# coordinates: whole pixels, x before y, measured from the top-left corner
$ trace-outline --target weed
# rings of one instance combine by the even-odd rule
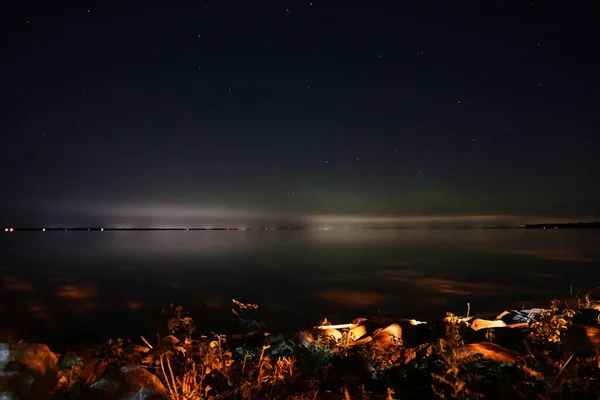
[[[469,363],[473,361],[474,357],[471,357],[459,360],[454,347],[445,347],[439,354],[443,363],[445,370],[443,374],[433,373],[431,374],[433,381],[431,387],[434,394],[441,399],[473,399],[484,398],[483,395],[472,390],[469,386],[473,383],[482,379],[481,376],[473,373],[468,370]]]
[[[560,343],[564,334],[571,324],[575,311],[571,309],[566,309],[559,313],[559,308],[560,302],[557,300],[552,300],[550,310],[542,310],[536,321],[532,322],[530,326],[530,333],[528,337],[529,341],[535,344]]]
[[[370,363],[376,371],[380,374],[386,373],[388,371],[394,366],[395,361],[399,358],[401,349],[400,347],[391,347],[390,349],[386,349],[380,342],[372,342],[367,345],[361,347],[360,354],[364,357],[366,361]]]
[[[447,312],[445,317],[443,321],[445,325],[445,332],[446,342],[452,346],[459,346],[464,344],[463,335],[464,330],[466,327],[462,319],[451,313]]]

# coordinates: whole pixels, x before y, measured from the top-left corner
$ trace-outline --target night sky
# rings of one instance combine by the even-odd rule
[[[351,2],[307,1],[47,1],[3,0],[0,5],[2,91],[0,224],[4,226],[95,226],[102,224],[144,226],[292,221],[355,220],[428,220],[442,217],[454,220],[476,221],[507,217],[528,222],[536,218],[591,220],[600,218],[600,26],[591,1],[355,1]]]

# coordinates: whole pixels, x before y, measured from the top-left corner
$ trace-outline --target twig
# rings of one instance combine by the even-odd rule
[[[531,351],[527,343],[526,342],[524,343],[525,347],[529,353],[532,358],[536,358],[535,357]]]
[[[170,358],[168,357],[166,357],[167,361],[167,363],[173,382],[173,386],[175,393],[176,398],[180,397],[179,396],[177,391],[176,384],[175,376],[174,376],[172,368],[171,369]]]
[[[356,324],[348,323],[348,324],[328,325],[324,325],[316,326],[315,329],[327,330],[328,329],[343,329],[347,328],[351,329],[356,327],[360,325]]]
[[[151,349],[153,349],[153,346],[143,337],[145,336],[141,336],[141,338],[147,346]]]
[[[561,367],[559,371],[553,381],[554,382],[555,382],[573,358],[577,351],[574,351],[564,364]]]
[[[175,392],[171,389],[168,377],[164,368],[163,357],[162,353],[160,356],[160,363],[163,374],[164,378],[165,376],[165,381],[167,385],[167,390],[168,388],[169,393],[173,394]]]

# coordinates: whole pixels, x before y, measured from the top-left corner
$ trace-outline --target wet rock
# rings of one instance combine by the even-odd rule
[[[44,344],[10,344],[0,343],[0,400],[40,400],[49,399],[60,378],[57,356]]]
[[[132,365],[127,365],[118,368],[109,372],[101,379],[93,383],[86,389],[82,398],[86,400],[168,400],[169,397],[163,385],[157,377],[143,368]]]
[[[471,356],[480,355],[486,359],[498,362],[507,363],[516,363],[523,355],[515,351],[511,350],[490,342],[484,342],[480,343],[474,343],[456,348],[456,357],[460,360]]]

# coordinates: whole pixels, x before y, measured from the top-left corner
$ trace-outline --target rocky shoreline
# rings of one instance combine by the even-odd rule
[[[494,317],[458,316],[448,313],[443,319],[430,321],[377,316],[335,325],[326,320],[309,330],[286,332],[270,332],[265,325],[253,318],[257,305],[233,301],[233,313],[237,320],[235,332],[228,334],[197,332],[194,321],[181,306],[172,305],[165,311],[170,317],[164,334],[152,340],[142,337],[135,341],[111,340],[92,348],[75,348],[60,355],[54,354],[45,344],[27,343],[0,343],[0,400],[117,399],[121,400],[196,399],[299,399],[492,398],[505,399],[528,398],[597,398],[600,375],[600,304],[587,298],[574,308],[554,300],[548,308],[503,311]]]

